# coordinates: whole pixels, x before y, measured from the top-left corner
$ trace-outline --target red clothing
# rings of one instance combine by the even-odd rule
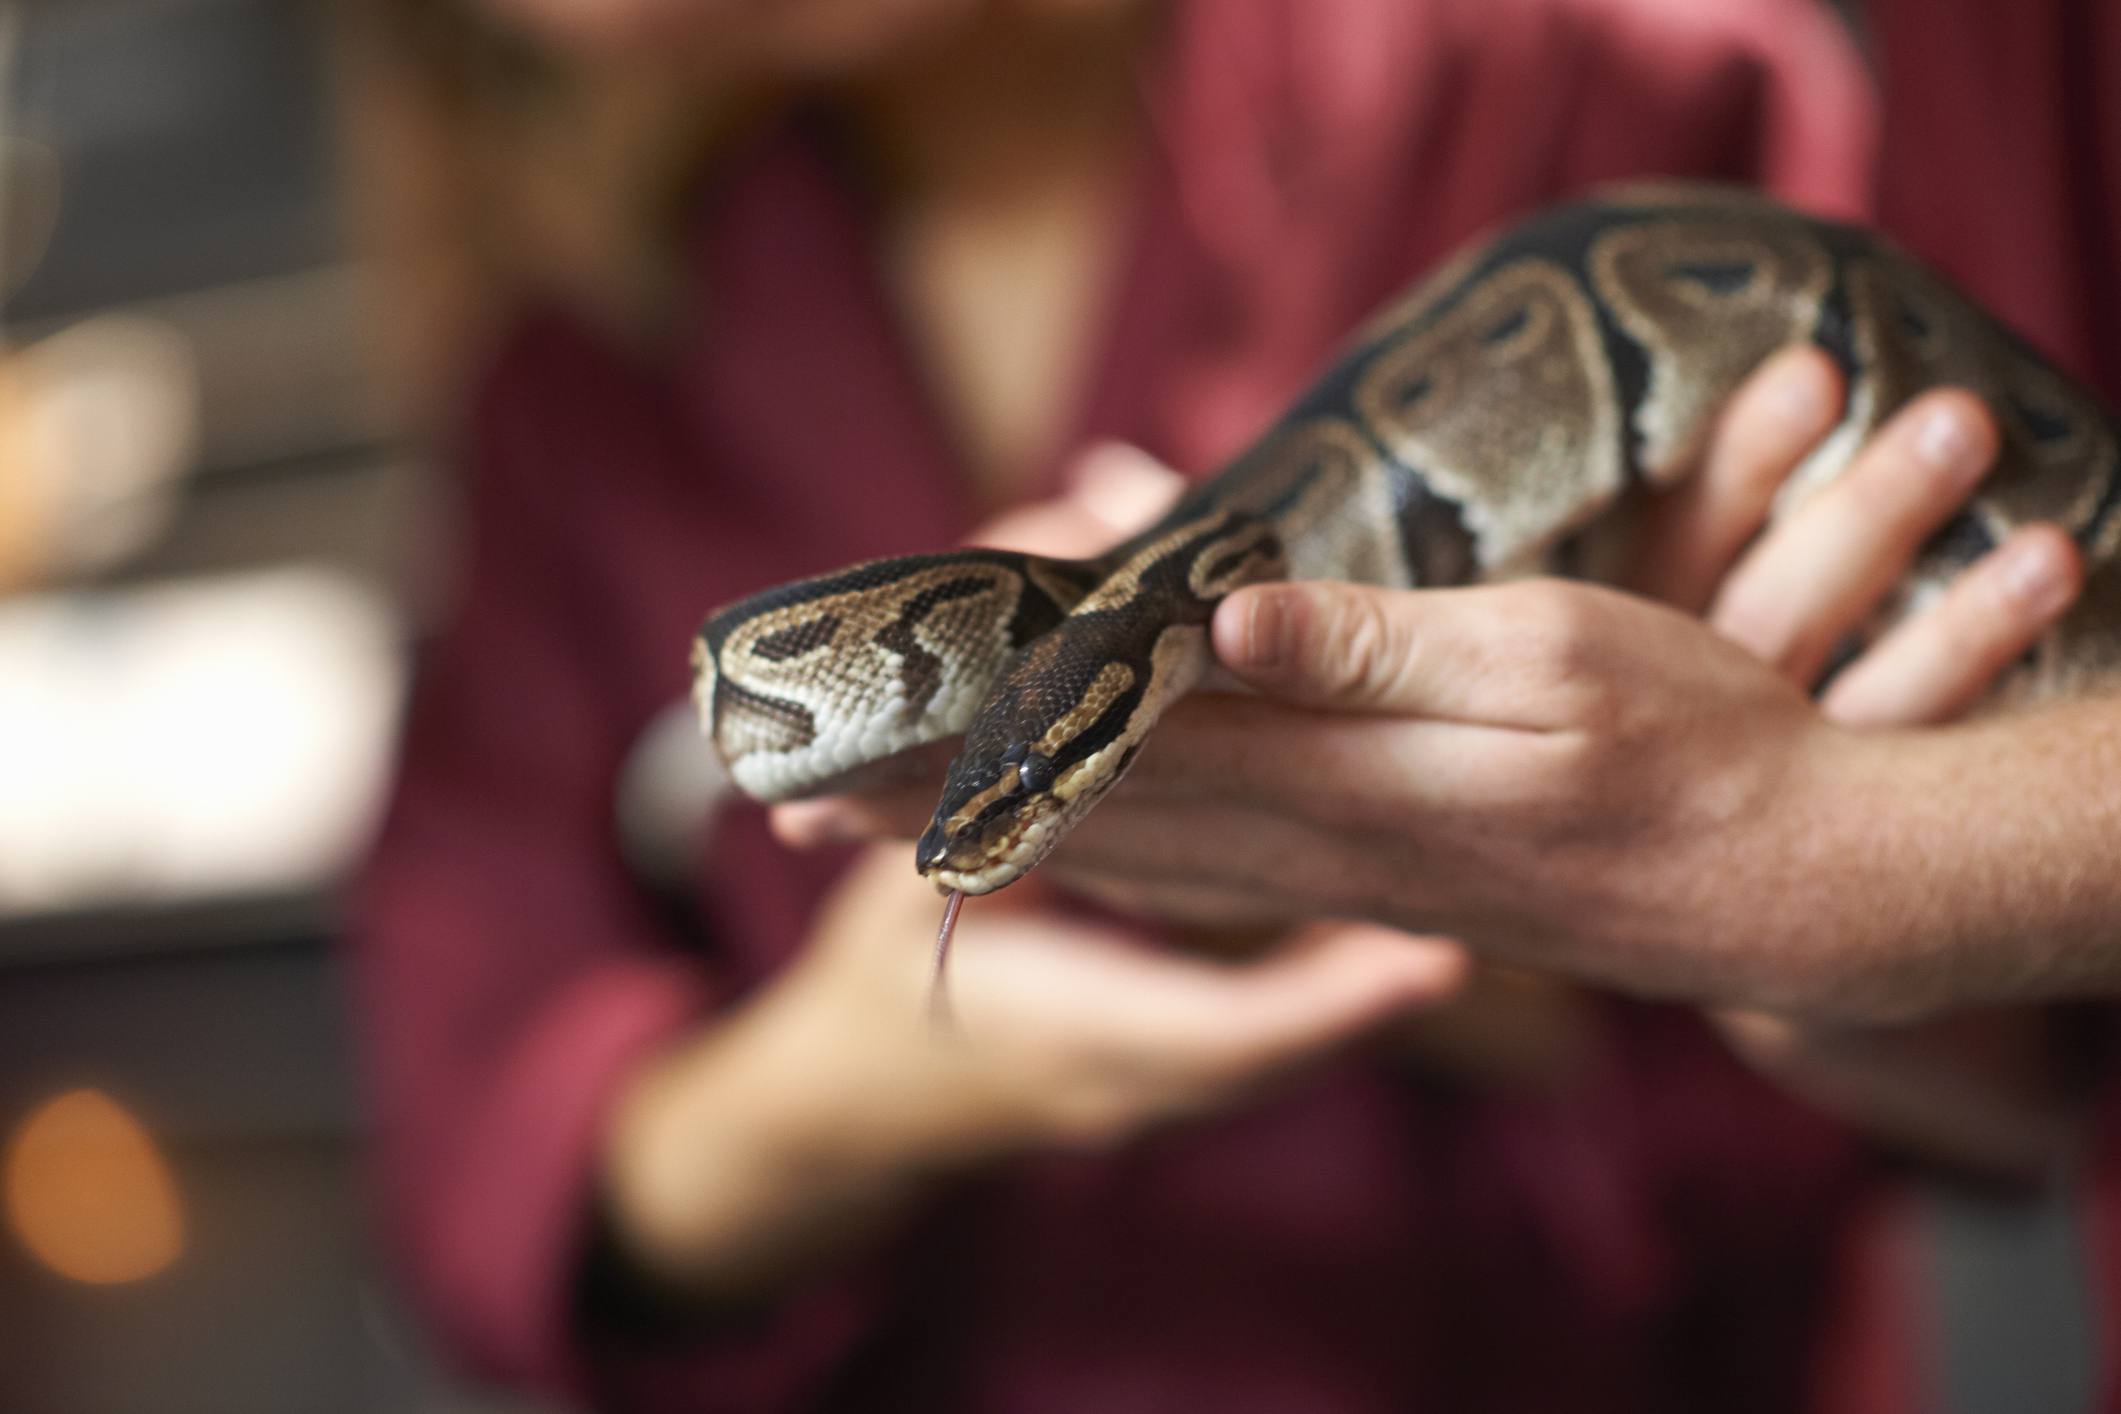
[[[465,432],[467,558],[456,617],[424,665],[407,732],[403,779],[361,900],[356,958],[388,1229],[417,1298],[454,1347],[486,1371],[662,1409],[1299,1410],[1789,1409],[1799,1403],[1850,1153],[1839,1133],[1750,1081],[1683,1015],[1632,1009],[1615,1059],[1558,1095],[1479,1096],[1378,1060],[1344,1060],[1257,1108],[1106,1156],[1025,1161],[983,1179],[920,1222],[913,1239],[767,1312],[657,1355],[584,1327],[574,1301],[593,1205],[595,1136],[621,1075],[785,961],[838,862],[779,850],[749,806],[723,818],[698,893],[710,943],[690,951],[669,938],[619,862],[610,823],[613,774],[643,723],[686,690],[685,646],[705,607],[792,575],[950,543],[968,527],[963,475],[872,274],[861,188],[817,128],[791,127],[724,168],[701,200],[681,339],[653,369],[618,354],[559,313],[525,317],[487,373]],[[1821,209],[1861,207],[1871,134],[1865,89],[1837,29],[1807,0],[1218,0],[1177,8],[1147,89],[1160,149],[1143,170],[1132,254],[1068,447],[1119,436],[1201,472],[1264,423],[1337,339],[1397,288],[1483,226],[1606,179],[1669,172],[1759,181]]]
[[[1910,247],[1953,277],[2065,367],[2121,405],[2121,8],[2095,0],[1867,0],[1868,27],[1877,53],[1884,107],[1884,153],[1877,218]]]
[[[1885,131],[1879,217],[1903,242],[1947,271],[2069,369],[2121,407],[2121,9],[2099,0],[1868,0],[1869,23],[1881,68]],[[2121,1242],[2121,1079],[2109,1082],[2104,1133],[2091,1176],[2091,1228],[2102,1300],[2098,1324],[2106,1346],[2105,1407],[2121,1414]]]

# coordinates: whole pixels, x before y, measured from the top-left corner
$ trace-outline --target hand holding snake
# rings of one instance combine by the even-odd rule
[[[710,1041],[669,1055],[617,1117],[609,1160],[614,1215],[635,1253],[661,1255],[672,1280],[718,1293],[767,1290],[792,1276],[788,1252],[828,1252],[922,1187],[925,1175],[996,1149],[1114,1138],[1227,1100],[1399,1013],[1447,1000],[1464,974],[1454,950],[1368,925],[1311,930],[1292,947],[1242,967],[1139,949],[1113,930],[1046,916],[1038,888],[1014,891],[970,918],[955,987],[965,1034],[925,1025],[920,937],[933,922],[933,896],[888,847],[875,852],[834,897],[796,968]],[[1832,408],[1792,416],[1781,394],[1789,369],[1756,376],[1722,423],[1688,496],[1661,503],[1660,554],[1648,570],[1660,588],[1705,605],[1759,525],[1762,500],[1817,437]],[[1994,662],[2013,658],[2043,632],[2054,604],[1988,593],[2006,560],[1993,555],[1920,623],[1973,649],[1942,660],[1873,650],[1879,703],[1978,696]],[[996,542],[1052,554],[1082,554],[1160,513],[1176,479],[1141,470],[1138,459],[1105,457],[1092,495],[1020,514],[989,528]],[[781,807],[776,822],[798,844],[859,835],[911,834],[926,820],[925,786]],[[1883,442],[1864,466],[1890,522],[1909,535],[1953,510],[1960,493],[1911,464],[1900,447]],[[1850,564],[1845,541],[1822,554],[1808,518],[1769,531],[1744,558],[1742,575],[1863,578],[1882,567]],[[1094,889],[1123,883],[1074,858],[1108,826],[1095,818],[1052,863]],[[1807,600],[1792,627],[1809,634],[1847,619],[1861,606]],[[1124,831],[1136,794],[1154,792],[1159,777],[1140,772],[1099,814]],[[1165,727],[1172,756],[1188,756],[1198,703],[1183,705]],[[2075,559],[2038,530],[2031,543],[2067,587]],[[1372,724],[1283,708],[1328,731]]]
[[[1509,958],[1585,971],[1580,959],[1610,947],[1607,976],[1632,989],[1755,1003],[1794,987],[1805,1005],[1857,1006],[1861,994],[1839,992],[1861,928],[1820,930],[1822,888],[1760,898],[1757,873],[1691,852],[1708,834],[1684,820],[1697,798],[1728,797],[1730,776],[1828,783],[1830,798],[1750,813],[1762,828],[1795,811],[1790,839],[1751,841],[1752,859],[1782,860],[1813,826],[1848,814],[1834,759],[1850,749],[1886,770],[1886,738],[1854,738],[1847,729],[1947,720],[1976,698],[2068,608],[2082,573],[2070,540],[2048,525],[2023,528],[1958,579],[1945,597],[1842,670],[1816,710],[1795,690],[1817,672],[1813,650],[1865,619],[1914,546],[1970,492],[1994,455],[1994,424],[1961,393],[1925,396],[1872,442],[1836,489],[1758,537],[1768,498],[1834,420],[1837,386],[1811,355],[1766,367],[1731,405],[1697,479],[1653,506],[1657,552],[1642,562],[1638,584],[1708,613],[1707,625],[1602,591],[1548,581],[1444,594],[1391,594],[1326,584],[1240,594],[1216,618],[1217,654],[1261,693],[1258,698],[1194,697],[1167,716],[1153,755],[1046,867],[1057,879],[1120,904],[1201,922],[1250,925],[1321,915],[1371,917],[1466,936]],[[792,843],[912,834],[927,815],[922,786],[779,808],[775,822]],[[1283,593],[1293,654],[1265,664],[1254,655],[1252,609]],[[1096,518],[1062,509],[1048,513],[1049,549],[1096,540]],[[1650,933],[1618,921],[1589,938],[1589,926],[1640,897],[1666,910]],[[1478,842],[1477,862],[1432,848],[1437,838]],[[1762,941],[1784,919],[1802,937],[1771,946]],[[1647,843],[1629,822],[1648,822],[1672,838]],[[1862,833],[1890,825],[1859,812],[1850,822]],[[1589,911],[1576,891],[1588,881],[1603,900]],[[1623,703],[1653,715],[1640,722],[1613,715]]]
[[[2018,698],[2082,696],[2121,661],[2113,559],[2121,534],[2115,426],[2100,407],[1934,277],[1865,232],[1809,221],[1742,193],[1681,187],[1628,194],[1546,215],[1461,258],[1382,320],[1251,450],[1142,533],[1087,561],[981,551],[880,562],[755,596],[712,617],[700,638],[698,694],[712,734],[744,786],[769,800],[814,791],[868,763],[965,729],[916,863],[943,888],[985,893],[1017,880],[1090,816],[1207,667],[1211,634],[1227,665],[1264,687],[1297,670],[1297,699],[1345,712],[1398,714],[1350,749],[1260,703],[1186,704],[1206,753],[1151,769],[1223,810],[1217,858],[1189,871],[1175,819],[1126,839],[1117,821],[1100,831],[1112,867],[1170,906],[1189,889],[1257,894],[1256,910],[1380,918],[1540,959],[1561,927],[1610,931],[1594,974],[1654,992],[1803,1000],[1825,977],[1772,937],[1726,975],[1688,960],[1690,979],[1624,960],[1667,955],[1703,928],[1733,881],[1776,865],[1770,889],[1822,889],[1851,909],[1876,896],[1881,863],[1864,840],[1807,833],[1830,804],[1893,787],[1790,687],[1717,640],[1683,641],[1675,617],[1608,591],[1537,581],[1478,591],[1443,588],[1555,568],[1610,579],[1657,499],[1701,459],[1715,410],[1776,349],[1809,343],[1847,382],[1844,411],[1774,504],[1827,506],[1827,562],[1864,566],[1844,580],[1782,582],[1741,569],[1718,612],[1801,681],[1816,675],[1852,624],[1847,618],[1788,637],[1816,597],[1877,607],[1865,634],[1879,655],[1833,690],[1859,702],[1900,663],[1948,680],[1962,666],[1914,611],[1984,554],[2023,567],[2054,520],[2091,559],[2089,594],[2008,680]],[[1962,514],[1906,529],[1878,513],[1853,450],[1874,430],[1933,472],[1948,502],[1973,492],[1988,451],[1912,400],[1926,384],[1968,382],[1997,410],[1998,467]],[[1614,892],[1612,871],[1647,861],[1654,888]],[[1072,851],[1077,871],[1099,860],[1088,840]],[[1248,585],[1289,579],[1325,582],[1245,592]]]

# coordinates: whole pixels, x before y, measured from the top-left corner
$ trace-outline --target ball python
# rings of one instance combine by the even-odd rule
[[[2121,663],[2117,423],[2098,401],[1937,276],[1872,232],[1803,216],[1752,192],[1673,183],[1615,191],[1545,212],[1459,255],[1357,334],[1318,381],[1221,473],[1193,487],[1161,521],[1093,559],[1070,561],[978,548],[875,561],[761,592],[711,614],[694,643],[694,694],[705,728],[741,789],[765,802],[819,792],[873,761],[963,733],[915,865],[953,898],[1000,889],[1034,867],[1126,773],[1155,722],[1208,668],[1207,623],[1223,595],[1258,580],[1335,578],[1394,587],[1450,586],[1540,572],[1610,578],[1632,506],[1696,464],[1717,410],[1762,360],[1790,343],[1815,343],[1846,373],[1844,419],[1785,486],[1776,514],[1840,474],[1866,436],[1918,390],[1949,383],[1981,393],[2001,423],[2001,457],[1974,500],[1923,547],[1872,634],[1903,617],[2019,524],[2055,521],[2075,535],[2091,571],[2080,603],[2011,676],[2005,692],[2020,697],[2080,690]]]

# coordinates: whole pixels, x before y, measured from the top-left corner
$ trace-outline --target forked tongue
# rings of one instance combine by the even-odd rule
[[[928,995],[928,1007],[931,1020],[935,1025],[944,1026],[952,1024],[953,1016],[949,998],[947,967],[951,942],[965,895],[961,891],[953,890],[948,895],[944,914],[938,931]]]

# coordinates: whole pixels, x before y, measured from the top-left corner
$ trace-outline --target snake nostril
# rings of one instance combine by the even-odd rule
[[[916,845],[916,867],[920,873],[925,874],[946,862],[950,848],[948,839],[939,823],[932,823],[920,837]]]

